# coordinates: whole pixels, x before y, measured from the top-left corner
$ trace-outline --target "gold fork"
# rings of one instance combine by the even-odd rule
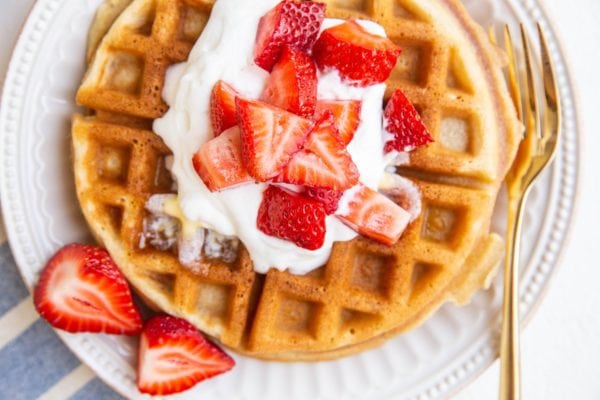
[[[504,45],[509,59],[508,78],[509,87],[518,115],[524,126],[524,136],[506,179],[508,191],[508,219],[506,240],[507,244],[504,275],[504,297],[502,313],[502,326],[500,352],[501,369],[500,382],[500,400],[520,400],[520,379],[519,294],[518,290],[520,241],[524,206],[533,183],[544,168],[550,164],[556,152],[561,130],[560,103],[553,66],[544,32],[538,22],[537,26],[541,50],[541,74],[543,85],[544,108],[541,118],[534,71],[539,68],[535,62],[528,37],[522,23],[520,27],[525,67],[525,73],[521,72],[509,28],[504,26]],[[492,41],[496,43],[495,37],[492,33]]]

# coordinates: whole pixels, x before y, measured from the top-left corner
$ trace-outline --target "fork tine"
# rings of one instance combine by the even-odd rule
[[[507,55],[509,59],[508,72],[508,76],[509,88],[512,99],[516,109],[519,120],[523,121],[523,113],[522,100],[519,80],[518,75],[518,64],[514,50],[513,40],[508,25],[504,25],[504,42]]]
[[[525,108],[524,112],[525,118],[523,121],[526,129],[526,136],[534,134],[536,137],[541,139],[541,131],[539,121],[539,109],[534,72],[533,71],[533,59],[529,40],[523,24],[521,24],[520,28],[526,67],[525,82],[525,87],[526,91],[525,96]]]
[[[553,64],[549,52],[546,37],[540,24],[538,22],[537,26],[539,38],[541,46],[541,53],[544,91],[545,104],[544,121],[542,143],[544,146],[548,143],[556,144],[560,131],[561,118],[560,115],[560,101],[559,92],[555,77]]]
[[[493,45],[498,46],[498,43],[494,27],[492,25],[488,30],[488,36],[490,40]]]

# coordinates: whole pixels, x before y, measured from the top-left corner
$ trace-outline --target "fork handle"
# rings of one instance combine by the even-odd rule
[[[519,315],[519,262],[521,229],[525,202],[528,194],[526,191],[522,196],[509,196],[508,224],[506,240],[507,244],[504,274],[504,296],[502,312],[502,325],[500,351],[500,366],[501,370],[500,381],[500,400],[520,400],[521,396],[520,375],[520,338]]]

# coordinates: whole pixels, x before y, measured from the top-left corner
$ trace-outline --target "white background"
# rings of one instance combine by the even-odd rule
[[[572,79],[578,100],[577,105],[580,122],[581,146],[581,175],[578,205],[567,248],[560,263],[560,267],[540,308],[524,332],[522,344],[523,358],[522,363],[524,399],[565,400],[600,400],[600,253],[594,251],[600,249],[600,0],[542,0],[554,25],[568,60]],[[0,0],[0,77],[4,77],[11,50],[21,25],[34,0]],[[456,400],[493,399],[497,397],[498,385],[498,367],[497,363],[473,383],[455,396]]]

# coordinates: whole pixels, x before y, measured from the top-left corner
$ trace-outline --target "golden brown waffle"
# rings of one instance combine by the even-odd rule
[[[212,2],[199,0],[177,1],[146,0],[133,2],[119,17],[104,39],[87,73],[84,81],[77,94],[77,102],[92,109],[115,112],[150,119],[162,116],[168,108],[161,97],[167,68],[172,64],[186,60],[187,56],[209,17]]]
[[[256,357],[283,360],[321,360],[359,352],[418,324],[448,299],[463,304],[490,279],[502,253],[502,241],[488,230],[499,185],[514,155],[519,127],[504,83],[497,54],[457,0],[328,0],[328,16],[370,18],[380,23],[404,51],[388,83],[388,95],[399,86],[417,106],[437,143],[412,153],[410,164],[400,168],[400,173],[411,177],[420,187],[423,197],[423,212],[394,247],[386,247],[363,238],[336,244],[327,265],[303,277],[273,270],[265,276],[254,273],[248,254],[242,247],[235,262],[229,264],[219,260],[207,260],[206,275],[195,275],[180,265],[172,252],[139,248],[145,215],[144,204],[151,194],[171,192],[171,182],[164,160],[170,151],[150,129],[152,119],[163,114],[166,106],[160,97],[167,66],[184,59],[208,17],[212,2],[208,0],[134,0],[105,35],[76,99],[95,113],[89,117],[75,116],[73,128],[74,166],[79,200],[85,216],[96,238],[105,245],[132,284],[152,303],[167,312],[184,317],[232,349]]]
[[[131,4],[132,0],[105,0],[98,9],[93,23],[88,35],[88,47],[86,55],[86,59],[89,64],[92,60],[100,43],[114,22],[127,6]]]

